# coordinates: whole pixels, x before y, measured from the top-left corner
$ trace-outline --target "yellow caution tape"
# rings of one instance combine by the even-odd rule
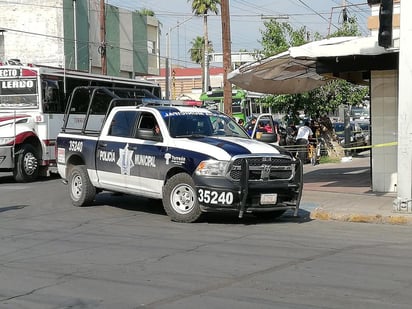
[[[397,142],[390,142],[388,143],[384,143],[372,145],[367,146],[351,147],[347,147],[349,148],[341,147],[345,150],[349,150],[364,149],[378,148],[385,147],[395,146],[399,143]]]

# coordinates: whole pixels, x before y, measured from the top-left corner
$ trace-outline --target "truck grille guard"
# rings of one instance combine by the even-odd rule
[[[281,155],[276,156],[258,155],[248,155],[246,156],[236,156],[230,166],[228,174],[229,178],[234,181],[241,181],[244,161],[246,160],[247,162],[249,172],[247,180],[251,182],[266,181],[288,181],[294,178],[296,170],[296,165],[300,163],[289,156]]]
[[[300,162],[288,156],[282,155],[273,156],[261,155],[263,156],[255,155],[252,156],[248,155],[246,156],[236,156],[231,164],[228,174],[231,179],[235,181],[239,181],[240,186],[241,200],[239,214],[239,218],[243,217],[246,207],[246,202],[249,190],[249,182],[268,181],[276,182],[277,181],[289,181],[295,177],[296,171],[296,167]],[[300,192],[294,216],[297,216],[297,213],[300,201],[301,194]],[[303,174],[301,170],[300,175],[301,182]]]

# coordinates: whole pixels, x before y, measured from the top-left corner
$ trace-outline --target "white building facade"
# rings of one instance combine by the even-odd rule
[[[101,72],[104,51],[107,65],[107,74],[115,76],[132,77],[136,75],[144,75],[159,74],[160,65],[159,42],[159,22],[155,17],[141,15],[137,12],[132,12],[109,5],[104,6],[105,16],[103,20],[106,31],[103,39],[100,32],[101,24],[101,0],[33,0],[11,1],[5,0],[0,3],[0,62],[6,62],[11,59],[19,59],[21,63],[28,63],[58,67],[63,67],[96,73]]]

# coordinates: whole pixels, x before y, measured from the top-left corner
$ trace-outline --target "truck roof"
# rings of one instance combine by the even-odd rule
[[[113,110],[129,110],[133,109],[146,110],[151,110],[155,109],[159,111],[160,112],[164,112],[173,113],[173,112],[200,114],[220,114],[220,112],[215,111],[204,108],[186,106],[174,105],[148,105],[142,104],[144,105],[134,106],[118,106],[113,108]]]

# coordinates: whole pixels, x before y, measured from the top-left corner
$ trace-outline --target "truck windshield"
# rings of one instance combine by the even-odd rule
[[[33,108],[38,106],[38,99],[37,95],[0,95],[0,108]]]
[[[164,118],[165,122],[169,128],[170,135],[177,138],[182,137],[193,137],[216,136],[233,136],[245,138],[249,138],[246,132],[234,121],[229,117],[219,114],[184,113],[180,113],[177,115],[171,115]]]
[[[36,79],[28,78],[22,78],[18,79],[0,79],[0,108],[33,108],[38,106],[38,90],[37,83]]]

